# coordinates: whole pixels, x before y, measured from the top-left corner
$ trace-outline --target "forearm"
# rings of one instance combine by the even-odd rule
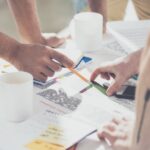
[[[104,18],[104,21],[106,24],[107,20],[107,0],[88,0],[88,1],[91,11],[96,12],[102,14]]]
[[[43,40],[42,38],[40,26],[39,22],[36,8],[36,4],[35,0],[7,0],[10,7],[15,18],[17,25],[19,31],[22,38],[24,42],[29,43],[42,43],[43,45]]]
[[[145,52],[144,50],[143,58],[142,56],[140,67],[140,74],[137,88],[136,95],[136,119],[134,132],[133,141],[133,150],[149,150],[150,144],[149,140],[150,138],[150,130],[149,132],[150,121],[149,117],[150,111],[150,77],[149,79],[150,72],[149,67],[150,69],[150,52],[148,48]]]
[[[143,49],[139,49],[138,51],[132,53],[128,56],[127,57],[126,61],[129,63],[130,64],[128,64],[131,69],[132,69],[134,74],[138,74],[139,73],[139,69],[141,57],[142,55]]]
[[[12,63],[13,59],[15,56],[20,43],[4,34],[1,32],[0,33],[0,58],[2,58],[6,60],[11,63]]]

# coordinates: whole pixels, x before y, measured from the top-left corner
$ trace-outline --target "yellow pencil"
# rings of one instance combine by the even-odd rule
[[[91,82],[79,73],[79,72],[72,68],[68,68],[69,70],[75,74],[82,80],[88,83],[89,83]]]

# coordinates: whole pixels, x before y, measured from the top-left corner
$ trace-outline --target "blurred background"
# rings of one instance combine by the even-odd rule
[[[68,25],[70,21],[74,14],[84,10],[88,10],[87,5],[85,8],[86,2],[86,0],[36,0],[37,2],[37,6],[40,19],[41,23],[42,31],[45,32],[58,32]],[[19,39],[19,36],[17,32],[14,20],[8,7],[7,2],[6,0],[0,0],[0,31],[5,33],[17,39]],[[135,11],[131,1],[129,1],[128,6],[124,20],[135,20],[137,19]]]

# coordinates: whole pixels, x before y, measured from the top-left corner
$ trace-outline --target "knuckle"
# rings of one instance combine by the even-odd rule
[[[58,65],[55,66],[55,71],[58,71],[62,68]]]
[[[50,77],[54,76],[55,72],[51,72],[49,76],[52,76]]]
[[[48,76],[50,77],[54,76],[55,72],[49,69],[47,73]]]
[[[48,62],[47,61],[44,55],[39,61],[40,61],[40,64],[44,64]]]
[[[117,133],[116,132],[112,132],[110,136],[112,137],[112,138],[114,142],[117,138]]]
[[[63,55],[59,54],[59,58],[61,62],[64,62],[66,59],[67,58]]]
[[[41,81],[45,82],[47,79],[47,77],[41,77]]]
[[[52,49],[50,50],[53,57],[58,55],[58,52],[56,50]]]
[[[41,72],[42,68],[40,66],[36,66],[35,68],[35,72]]]
[[[48,65],[51,70],[55,71],[59,71],[61,68],[61,66],[55,62],[51,61],[50,61]]]
[[[109,125],[110,124],[104,124],[103,127],[103,129],[107,129]]]
[[[113,86],[113,88],[112,86],[113,90],[117,90],[120,86],[120,82],[118,81],[116,81]]]
[[[43,75],[39,75],[41,76],[39,77],[41,81],[46,81],[48,77]]]
[[[97,68],[95,71],[95,73],[100,73],[101,72],[101,68]]]
[[[55,54],[55,51],[51,48],[47,47],[46,51],[46,55],[50,56],[50,58],[53,58]]]

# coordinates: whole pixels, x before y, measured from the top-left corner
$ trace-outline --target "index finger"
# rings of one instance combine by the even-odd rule
[[[90,81],[91,80],[92,81],[96,79],[98,75],[102,74],[103,73],[113,73],[113,68],[109,66],[105,66],[97,68],[92,74],[91,77]]]
[[[66,56],[63,54],[54,50],[52,50],[50,54],[51,59],[54,59],[60,63],[61,65],[69,67],[73,67],[74,66],[74,62]]]

